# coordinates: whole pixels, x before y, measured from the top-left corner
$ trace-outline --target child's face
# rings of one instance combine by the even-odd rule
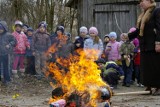
[[[42,26],[39,28],[39,30],[42,34],[43,33],[47,30]]]
[[[57,32],[57,35],[62,35],[62,33],[59,29]]]
[[[32,36],[33,34],[33,32],[29,31],[27,33],[28,36]]]
[[[90,33],[90,36],[93,38],[97,37],[96,36],[96,34],[94,33]]]
[[[27,32],[27,29],[26,28],[22,28],[23,33],[24,32]]]
[[[115,37],[110,37],[110,41],[114,42],[116,39]]]
[[[104,64],[102,63],[98,63],[99,69],[103,69],[104,68]]]
[[[110,40],[107,36],[104,40],[105,42],[109,42]]]
[[[86,35],[86,33],[84,32],[80,32],[80,36],[83,37],[87,36]]]
[[[20,25],[16,25],[15,28],[16,31],[21,32],[22,31],[22,27]]]

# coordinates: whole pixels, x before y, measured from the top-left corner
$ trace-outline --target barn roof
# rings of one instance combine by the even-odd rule
[[[98,4],[111,3],[127,3],[131,2],[134,3],[138,3],[139,0],[94,0],[94,4]],[[68,7],[73,7],[77,5],[79,3],[77,2],[81,0],[68,0],[67,4],[65,5]],[[155,0],[156,2],[160,2],[160,0]]]

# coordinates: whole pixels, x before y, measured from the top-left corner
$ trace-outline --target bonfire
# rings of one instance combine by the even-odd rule
[[[86,52],[82,51],[78,51],[77,53],[79,54],[71,55],[67,58],[66,59],[59,57],[58,59],[57,57],[55,62],[49,62],[47,66],[48,66],[49,70],[48,71],[48,75],[52,76],[52,78],[56,80],[56,85],[52,83],[51,84],[52,88],[53,87],[52,97],[49,102],[50,104],[53,102],[55,102],[62,99],[65,99],[66,103],[73,104],[74,102],[76,106],[74,107],[97,107],[97,105],[100,101],[101,100],[101,96],[102,90],[106,89],[110,92],[108,93],[111,94],[111,90],[110,90],[108,85],[103,81],[100,75],[101,71],[99,70],[97,65],[94,61],[96,60],[94,53],[98,53],[94,50],[89,50],[90,55],[86,55]],[[48,50],[51,52],[55,52],[56,50],[55,45],[54,45]]]

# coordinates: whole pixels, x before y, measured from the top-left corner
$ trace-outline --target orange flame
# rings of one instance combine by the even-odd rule
[[[49,103],[61,99],[65,99],[67,95],[68,96],[70,95],[74,92],[76,92],[79,94],[87,92],[90,94],[90,99],[88,104],[94,107],[97,107],[97,101],[100,96],[98,91],[100,87],[104,87],[104,86],[108,87],[108,86],[102,79],[100,75],[101,71],[99,70],[97,64],[93,61],[98,57],[95,57],[95,53],[96,55],[98,51],[92,50],[89,51],[93,53],[89,55],[88,54],[86,58],[86,52],[82,51],[78,51],[79,55],[70,55],[68,59],[58,58],[56,59],[56,63],[50,63],[48,64],[49,72],[50,73],[54,75],[53,78],[56,79],[57,83],[57,86],[61,86],[63,90],[65,93],[65,95],[58,98],[51,98]],[[56,49],[53,44],[49,51],[55,52],[56,50]],[[54,87],[53,85],[52,83],[52,87]]]

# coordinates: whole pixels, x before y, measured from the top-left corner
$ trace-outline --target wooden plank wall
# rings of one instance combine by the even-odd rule
[[[77,16],[78,20],[78,28],[82,27],[80,26],[85,26],[89,29],[91,26],[95,26],[98,28],[100,35],[101,38],[103,38],[105,34],[110,33],[108,32],[115,31],[119,36],[121,33],[121,31],[119,29],[120,28],[122,31],[123,32],[128,32],[129,28],[130,28],[136,25],[136,21],[138,16],[140,12],[139,6],[136,4],[131,3],[129,4],[128,0],[77,0],[79,1],[77,5],[78,5],[78,12]],[[119,4],[117,3],[116,5],[116,2],[128,2],[128,4]],[[160,1],[158,4],[157,2],[157,7],[160,7]],[[139,1],[137,0],[129,0],[133,2]],[[116,22],[115,18],[116,20],[117,18],[117,24]],[[113,3],[112,5],[109,3]],[[118,24],[119,26],[119,28],[118,28]],[[115,17],[116,15],[116,19]]]
[[[137,17],[136,16],[136,5],[121,5],[115,4],[111,5],[109,4],[107,5],[96,5],[95,8],[95,26],[99,29],[100,35],[100,36],[102,39],[104,35],[109,33],[109,32],[113,31],[117,32],[117,35],[120,35],[121,33],[128,32],[129,28],[133,26],[135,26],[135,22]]]

